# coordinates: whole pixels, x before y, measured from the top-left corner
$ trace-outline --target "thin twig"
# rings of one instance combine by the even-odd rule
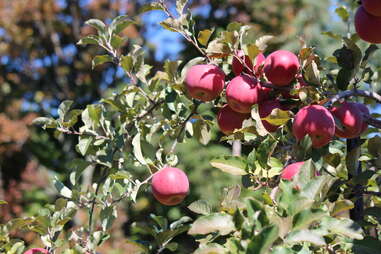
[[[325,105],[328,107],[332,106],[333,104],[341,99],[346,98],[353,96],[357,96],[369,98],[376,100],[379,103],[381,103],[381,96],[378,94],[374,92],[367,91],[355,89],[351,90],[345,91],[339,93],[331,98],[330,99]]]
[[[200,104],[196,103],[194,105],[194,109],[192,111],[188,116],[182,123],[177,135],[173,143],[169,152],[170,154],[174,153],[174,151],[178,143],[178,140],[184,130],[186,126],[186,124],[197,111],[198,105]]]

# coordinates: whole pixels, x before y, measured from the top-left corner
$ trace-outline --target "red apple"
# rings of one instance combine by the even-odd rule
[[[252,69],[253,69],[253,64],[249,57],[250,56],[245,55],[244,51],[242,50],[237,50],[235,55],[233,56],[232,67],[233,73],[237,76],[241,74],[243,72],[250,74]],[[245,63],[246,66],[244,67],[242,63]],[[249,67],[249,71],[248,69]]]
[[[294,78],[298,71],[300,66],[298,58],[295,54],[289,51],[283,50],[279,50],[270,54],[266,59],[264,66],[264,71],[267,78],[272,84],[279,86],[285,86],[289,85]]]
[[[381,34],[379,30],[381,26],[381,17],[374,16],[365,11],[364,7],[360,6],[357,11],[355,15],[355,21],[354,19],[355,29],[360,38],[365,41],[371,43],[381,43]]]
[[[192,98],[200,100],[205,102],[213,100],[217,98],[222,91],[224,87],[225,74],[220,68],[214,65],[208,64],[201,64],[190,67],[186,74],[185,83],[187,89],[189,94]]]
[[[281,175],[281,179],[286,180],[292,180],[292,179],[295,175],[299,173],[300,169],[304,163],[304,161],[300,162],[293,163],[289,165],[284,168]]]
[[[352,138],[360,136],[363,125],[363,119],[361,111],[355,103],[347,102],[343,102],[340,106],[331,108],[331,112],[341,123],[343,128],[341,131],[336,125],[336,130],[335,135],[342,138]]]
[[[293,124],[293,134],[297,140],[301,140],[307,135],[309,135],[312,141],[312,146],[315,148],[319,148],[329,143],[332,139],[335,133],[335,122],[333,117],[331,113],[327,109],[322,106],[318,105],[309,105],[311,106],[306,106],[299,110],[299,111],[295,116]]]
[[[256,77],[261,77],[263,74],[263,66],[266,59],[267,58],[263,55],[265,54],[259,53],[255,59],[255,63],[254,70]]]
[[[28,250],[23,254],[49,254],[48,250],[41,248],[33,248]]]
[[[231,109],[228,104],[227,104],[220,109],[218,113],[217,118],[218,125],[221,131],[222,132],[226,135],[228,135],[232,134],[235,129],[239,129],[242,128],[242,124],[244,120],[250,118],[250,114],[248,113],[240,113],[235,111]]]
[[[370,112],[366,105],[365,105],[361,103],[355,103],[355,104],[360,111],[361,111],[363,118],[363,124],[361,129],[361,133],[363,133],[368,127],[368,125],[366,121],[366,118],[370,116]]]
[[[376,16],[381,16],[381,1],[379,0],[362,0],[361,2],[364,9],[370,14]]]
[[[282,109],[282,107],[279,101],[277,100],[268,100],[263,102],[262,102],[258,105],[259,115],[262,118],[264,118],[271,114],[272,110],[276,108]],[[266,121],[267,120],[262,120],[262,122],[266,130],[270,132],[275,132],[278,128],[280,126],[273,125]]]
[[[176,205],[182,202],[188,193],[189,189],[189,183],[187,175],[180,169],[171,167],[166,167],[155,173],[152,179],[152,191],[155,198],[161,203],[165,205],[170,206]]]
[[[232,79],[229,83],[226,89],[226,98],[229,105],[234,111],[242,113],[250,113],[252,105],[256,104],[264,100],[268,97],[268,89],[263,88],[260,84],[258,80],[249,76],[245,75],[241,75]]]

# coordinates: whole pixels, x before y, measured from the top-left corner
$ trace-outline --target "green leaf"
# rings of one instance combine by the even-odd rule
[[[267,47],[269,42],[271,42],[275,37],[271,35],[266,35],[262,36],[255,41],[255,45],[257,46],[259,50],[263,52]]]
[[[246,175],[247,173],[245,169],[246,169],[246,164],[244,160],[242,158],[234,156],[220,156],[210,161],[210,164],[214,167],[219,169],[227,173],[234,175]]]
[[[336,81],[338,89],[342,90],[346,90],[349,84],[353,77],[354,77],[355,73],[354,69],[347,69],[341,68],[336,78]]]
[[[209,205],[207,201],[203,200],[197,200],[190,204],[187,208],[193,212],[198,214],[207,215],[211,213],[212,209],[210,205]]]
[[[331,213],[332,216],[336,216],[341,213],[345,211],[347,211],[355,207],[352,201],[348,200],[340,200],[336,202]]]
[[[2,200],[0,200],[0,205],[4,205],[8,204],[6,201]]]
[[[313,61],[312,61],[305,67],[305,71],[304,76],[307,82],[308,82],[315,85],[320,85],[320,72],[318,68],[318,66],[314,60]]]
[[[102,209],[100,213],[100,218],[102,229],[105,231],[109,229],[112,225],[114,221],[117,217],[117,212],[116,207],[106,207]]]
[[[363,231],[361,227],[353,221],[349,219],[345,218],[338,219],[331,217],[325,217],[324,219],[323,217],[321,224],[322,228],[326,229],[331,232],[342,236],[345,236],[350,238],[359,240],[363,239]]]
[[[94,35],[90,35],[80,39],[77,43],[77,45],[86,45],[90,44],[95,45],[99,45],[101,41],[99,37],[100,36]]]
[[[262,121],[260,117],[258,109],[258,105],[254,105],[252,108],[251,112],[251,116],[253,120],[254,118],[256,130],[259,136],[265,136],[269,133],[263,125]]]
[[[194,254],[224,254],[229,253],[227,249],[222,246],[216,243],[209,243],[205,245],[201,245],[196,251],[192,253]]]
[[[56,128],[58,125],[57,121],[52,118],[43,117],[39,117],[35,119],[34,119],[32,123],[32,124],[37,125],[42,125],[43,130],[44,129],[49,128]]]
[[[213,29],[209,30],[211,29],[206,29],[199,32],[198,36],[198,40],[201,45],[206,46],[208,43],[210,38],[214,31],[214,27]]]
[[[122,56],[121,61],[121,67],[127,72],[131,72],[133,70],[134,64],[133,57],[129,55],[125,56]]]
[[[327,213],[321,209],[307,209],[300,212],[293,217],[293,230],[308,229],[311,224],[315,221],[319,220],[323,217],[327,215]]]
[[[341,40],[342,37],[339,35],[330,31],[326,31],[321,33],[323,35],[325,35],[333,39],[337,40]]]
[[[218,39],[211,41],[208,45],[206,52],[209,56],[216,57],[223,57],[231,53],[230,50],[229,46],[226,43],[222,42]]]
[[[320,246],[324,245],[326,244],[324,238],[320,235],[316,233],[311,230],[297,230],[299,231],[294,231],[287,235],[286,240],[285,238],[285,243],[292,244],[299,244],[302,242],[309,242],[315,245]]]
[[[113,62],[113,60],[112,56],[108,55],[98,55],[94,57],[92,61],[92,69],[93,69],[98,65],[103,64],[107,62]]]
[[[353,60],[354,68],[356,69],[359,67],[362,57],[361,49],[358,47],[354,41],[345,37],[343,37],[343,40],[346,47],[352,51],[353,55]]]
[[[289,121],[293,116],[291,112],[288,110],[286,111],[278,108],[274,108],[270,114],[264,118],[261,118],[261,120],[265,120],[269,123],[273,125],[277,125],[278,126],[283,125]]]
[[[66,100],[62,102],[59,106],[58,111],[59,119],[62,121],[64,121],[65,116],[70,109],[72,104],[73,104],[73,101],[69,100]]]
[[[345,6],[343,6],[336,8],[335,11],[337,15],[341,18],[343,22],[348,22],[349,17],[350,15]]]
[[[210,127],[205,121],[201,120],[197,120],[194,124],[194,135],[195,137],[201,144],[206,145],[208,144],[211,139],[211,129]]]
[[[110,26],[110,28],[115,34],[119,34],[121,32],[127,27],[132,24],[135,24],[136,22],[130,19],[129,19],[127,15],[123,15],[115,18],[112,22]]]
[[[379,48],[377,45],[373,44],[371,44],[366,50],[363,58],[361,62],[361,67],[364,68],[365,68],[369,59]]]
[[[278,226],[274,225],[270,225],[270,226],[265,227],[260,233],[253,237],[252,241],[249,244],[247,248],[247,252],[245,253],[256,254],[266,254],[272,246],[272,245],[278,238],[279,233],[279,229]]]
[[[111,46],[115,49],[121,48],[122,47],[125,42],[126,44],[127,38],[128,37],[122,38],[121,36],[114,34],[113,34],[111,38]]]
[[[147,163],[142,153],[141,148],[141,134],[139,133],[137,134],[136,134],[132,141],[133,148],[133,152],[135,157],[142,165],[146,165]]]
[[[368,149],[369,153],[375,157],[379,157],[381,154],[381,137],[379,136],[375,136],[368,140]]]
[[[230,215],[222,213],[216,213],[212,214],[200,217],[192,224],[190,230],[189,228],[188,234],[193,235],[205,235],[210,233],[217,232],[221,235],[226,235],[232,232],[235,228],[234,222],[233,221],[233,217]]]
[[[94,137],[92,136],[87,136],[89,137],[84,136],[79,138],[79,142],[76,147],[78,151],[79,151],[82,156],[85,156],[87,153],[90,146],[93,142],[94,141]]]
[[[153,3],[146,4],[141,7],[139,11],[139,15],[140,14],[150,11],[155,10],[164,10],[162,5],[158,2],[151,2]]]
[[[105,25],[101,20],[97,19],[91,19],[85,22],[86,25],[89,25],[95,28],[96,30],[97,28],[98,33],[101,34],[105,32],[106,25],[105,27]]]
[[[55,187],[61,196],[65,197],[70,199],[72,196],[72,191],[67,187],[60,181],[56,178],[53,181],[53,183]]]

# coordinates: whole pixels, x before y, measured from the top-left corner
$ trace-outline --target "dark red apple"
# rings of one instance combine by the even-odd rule
[[[376,16],[381,16],[381,1],[379,0],[362,0],[361,2],[364,9],[370,14]]]
[[[208,64],[201,64],[190,67],[186,74],[185,83],[188,92],[191,97],[205,102],[213,100],[217,98],[224,88],[225,76],[224,72],[218,67],[214,65]]]
[[[241,74],[243,72],[250,74],[252,69],[253,69],[253,64],[249,57],[250,56],[245,55],[244,51],[242,50],[237,50],[236,54],[233,56],[232,67],[233,73],[237,76]],[[245,66],[241,63],[245,63],[246,66]]]
[[[363,124],[361,129],[361,133],[363,133],[368,127],[368,123],[367,125],[366,118],[368,118],[370,116],[370,112],[367,106],[361,103],[355,103],[355,104],[361,112],[363,117]]]
[[[235,111],[230,108],[228,104],[225,104],[219,111],[217,116],[217,120],[219,128],[225,135],[229,135],[232,134],[235,129],[239,129],[243,127],[242,126],[243,121],[250,118],[250,114],[248,113],[240,113]]]
[[[281,179],[286,180],[292,180],[292,179],[295,175],[299,173],[300,169],[304,163],[304,161],[300,162],[296,162],[289,165],[284,168],[281,175]]]
[[[258,105],[259,115],[262,118],[264,118],[271,114],[272,110],[277,108],[282,109],[284,110],[284,106],[283,108],[278,100],[268,100],[263,102],[262,102]],[[268,132],[274,132],[280,127],[272,124],[271,124],[265,120],[262,120],[262,122],[265,128]]]
[[[234,111],[242,113],[250,113],[252,105],[256,104],[264,100],[268,97],[268,89],[264,89],[260,84],[258,80],[249,76],[243,74],[236,77],[231,80],[228,85],[226,89],[226,98],[229,105]]]
[[[360,6],[357,11],[355,15],[354,23],[356,31],[360,38],[365,41],[371,43],[381,43],[381,35],[380,31],[381,23],[381,17],[379,17],[372,15],[365,11],[364,7]]]
[[[189,191],[189,183],[187,175],[180,169],[171,167],[165,167],[159,171],[154,174],[151,185],[153,194],[156,199],[161,203],[165,205],[170,206],[176,205],[182,202],[188,193]]]
[[[293,134],[297,140],[301,140],[307,135],[309,135],[312,141],[312,146],[315,148],[319,148],[329,143],[332,139],[335,133],[335,122],[333,117],[329,110],[322,106],[318,105],[309,105],[311,106],[306,106],[299,110],[299,111],[295,116],[293,124]]]
[[[28,250],[23,254],[49,254],[49,251],[45,249],[41,248],[33,248]]]
[[[266,59],[264,66],[264,72],[267,78],[273,85],[282,86],[286,86],[290,84],[295,77],[298,71],[300,66],[298,58],[295,54],[289,51],[283,50],[279,50],[270,54]]]
[[[335,135],[342,138],[352,138],[360,136],[363,125],[363,119],[361,111],[355,103],[349,102],[343,102],[340,106],[331,108],[331,113],[341,122],[342,126],[342,130],[336,126],[336,130]]]

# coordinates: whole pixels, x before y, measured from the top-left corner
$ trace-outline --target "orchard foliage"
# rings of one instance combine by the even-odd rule
[[[301,38],[300,49],[296,54],[282,50],[274,52],[265,60],[261,57],[270,43],[277,38],[270,36],[257,37],[252,27],[234,22],[221,31],[210,29],[195,32],[195,23],[187,8],[187,0],[177,0],[175,14],[171,12],[162,0],[143,6],[141,13],[161,9],[169,17],[159,24],[170,31],[180,33],[201,55],[186,63],[178,61],[166,61],[162,69],[153,73],[151,66],[145,62],[145,49],[136,44],[128,54],[122,54],[120,49],[126,41],[119,33],[136,21],[121,15],[108,24],[93,18],[86,23],[97,30],[97,34],[82,38],[77,44],[103,48],[105,54],[94,56],[92,65],[113,64],[121,68],[129,79],[128,85],[84,109],[72,109],[73,101],[63,101],[58,110],[58,118],[37,118],[35,122],[44,128],[54,129],[57,136],[66,135],[78,136],[77,151],[83,158],[71,161],[69,183],[63,183],[57,178],[54,184],[61,197],[41,211],[39,216],[15,219],[0,227],[0,249],[7,253],[22,253],[25,247],[21,240],[9,238],[9,232],[16,230],[31,230],[41,235],[42,242],[50,253],[95,253],[96,248],[110,238],[109,230],[117,216],[117,205],[124,200],[134,203],[139,192],[150,192],[151,178],[153,195],[163,204],[172,205],[181,202],[188,191],[188,180],[181,170],[174,168],[179,162],[176,152],[176,145],[193,137],[206,146],[212,138],[211,129],[217,122],[203,106],[219,110],[218,121],[222,132],[226,134],[220,141],[231,143],[240,142],[244,148],[241,155],[217,157],[210,161],[211,166],[230,174],[242,177],[242,184],[228,188],[221,196],[220,206],[212,207],[207,200],[183,201],[193,213],[199,216],[195,219],[185,216],[171,223],[164,217],[152,215],[149,226],[136,223],[133,230],[150,235],[155,239],[147,244],[129,240],[138,253],[160,253],[164,251],[176,251],[181,243],[174,241],[175,237],[186,232],[198,242],[198,249],[193,253],[252,253],[256,254],[321,253],[378,253],[381,246],[379,239],[380,202],[379,175],[381,138],[373,135],[381,125],[376,114],[371,114],[362,106],[353,102],[372,105],[376,102],[381,103],[381,97],[374,91],[372,69],[368,62],[377,46],[371,44],[365,51],[359,47],[357,34],[349,34],[343,37],[330,33],[325,34],[342,41],[342,48],[336,50],[333,57],[323,59]],[[80,209],[88,212],[88,223],[66,231],[66,227]],[[82,186],[79,180],[84,172],[94,168],[97,174],[91,186]],[[140,179],[128,168],[132,164],[146,167],[146,179]],[[177,182],[165,186],[174,179],[164,173],[173,168],[181,176]],[[345,114],[343,105],[352,105],[355,123]],[[223,112],[227,110],[240,125],[234,124],[223,118]],[[349,22],[346,8],[341,8],[338,12],[345,22]],[[218,89],[198,91],[215,83]],[[298,165],[291,173],[285,172],[293,163]],[[173,200],[165,195],[179,195]]]

